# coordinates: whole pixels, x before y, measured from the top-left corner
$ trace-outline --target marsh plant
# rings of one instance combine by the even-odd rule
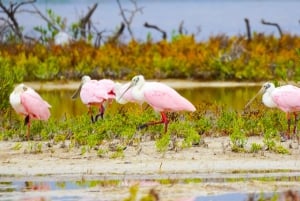
[[[243,36],[232,36],[220,35],[212,36],[205,41],[198,42],[192,35],[180,35],[174,36],[171,41],[164,40],[156,42],[150,40],[145,42],[137,41],[133,39],[128,42],[105,43],[100,48],[92,45],[88,42],[82,41],[75,41],[70,44],[65,46],[45,45],[44,42],[31,44],[24,43],[18,44],[14,43],[4,44],[0,44],[0,62],[2,67],[3,62],[10,69],[7,73],[17,70],[22,72],[17,74],[21,80],[36,81],[40,81],[66,79],[79,79],[84,74],[93,75],[94,78],[99,78],[108,77],[112,79],[130,79],[138,72],[149,79],[178,78],[202,80],[219,80],[254,81],[277,80],[292,80],[296,81],[300,79],[299,61],[300,53],[300,37],[286,34],[279,38],[272,35],[254,34],[251,42],[245,40]],[[37,28],[41,35],[44,41],[52,39],[57,30],[47,30],[47,28]],[[235,49],[237,42],[239,47],[238,56],[232,57],[232,49]],[[61,27],[62,19],[56,16],[53,21]]]
[[[269,110],[260,104],[254,105],[253,110],[243,111],[234,111],[224,106],[203,103],[196,106],[198,111],[191,113],[187,112],[181,113],[170,113],[169,116],[170,121],[167,133],[164,133],[164,126],[160,125],[150,126],[143,129],[138,129],[139,125],[151,121],[160,119],[160,114],[154,112],[151,108],[134,106],[130,107],[121,106],[114,111],[108,111],[105,115],[104,119],[99,120],[95,123],[91,123],[89,115],[85,114],[74,116],[65,115],[62,119],[49,118],[48,122],[32,121],[31,130],[31,140],[38,141],[48,141],[55,144],[62,144],[61,146],[70,149],[79,148],[82,154],[88,153],[92,150],[97,150],[98,157],[111,157],[109,158],[123,157],[127,146],[132,146],[139,147],[141,142],[145,141],[154,140],[158,152],[165,152],[169,150],[179,150],[194,146],[199,146],[201,141],[205,141],[205,137],[214,137],[229,136],[231,150],[235,152],[247,152],[256,153],[261,150],[284,154],[290,152],[280,144],[280,131],[286,129],[286,124],[281,122],[286,122],[285,115],[281,112],[277,110]],[[0,139],[5,140],[14,140],[21,141],[26,140],[25,135],[25,126],[22,118],[9,110],[10,117],[6,121],[7,127],[3,127],[3,132],[0,133]],[[262,138],[262,144],[254,143],[247,147],[249,136],[256,136]],[[15,149],[21,149],[20,144],[16,143]],[[104,144],[110,144],[110,148],[101,146]],[[43,147],[34,149],[40,151]]]
[[[229,135],[232,145],[232,151],[236,152],[240,152],[244,151],[246,143],[247,143],[247,138],[246,136],[243,128],[244,122],[241,118],[237,118],[232,124],[233,124],[233,130],[231,134]]]
[[[130,186],[129,191],[129,196],[122,200],[125,201],[159,201],[159,195],[156,189],[154,188],[150,189],[148,193],[141,193],[140,190],[140,186],[137,184],[135,185]],[[140,198],[138,198],[139,196],[137,195],[142,194],[140,197]]]

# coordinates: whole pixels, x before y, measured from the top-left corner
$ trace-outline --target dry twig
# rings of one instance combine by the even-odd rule
[[[267,22],[263,20],[265,19],[262,19],[261,22],[262,24],[267,25],[274,26],[278,29],[280,36],[281,38],[283,34],[281,28],[278,23]]]
[[[4,22],[4,26],[7,26],[14,32],[18,39],[22,41],[23,39],[23,35],[21,27],[20,27],[16,17],[17,12],[18,14],[18,9],[22,6],[26,5],[27,4],[32,4],[36,2],[36,0],[24,0],[20,2],[16,2],[10,1],[9,5],[6,6],[3,2],[4,1],[0,0],[0,9],[1,7],[0,13],[2,13],[6,14],[7,18],[1,17],[0,20]]]
[[[125,9],[123,8],[121,2],[120,4],[120,0],[117,0],[117,3],[119,7],[121,16],[122,17],[128,31],[132,39],[134,39],[134,35],[132,29],[131,30],[131,25],[136,14],[139,13],[143,13],[143,7],[138,7],[137,2],[136,0],[131,0],[134,6],[134,9],[132,10]],[[125,13],[130,13],[129,17],[127,17]]]

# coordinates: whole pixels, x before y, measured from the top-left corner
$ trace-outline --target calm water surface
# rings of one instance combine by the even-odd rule
[[[184,184],[207,185],[211,186],[228,182],[232,183],[241,181],[240,178],[244,181],[251,181],[256,182],[266,178],[255,177],[253,178],[238,177],[228,178],[216,178],[210,179],[209,176],[205,179],[196,177],[197,178],[181,179],[162,179],[140,179],[142,180],[132,179],[124,180],[124,178],[120,180],[117,179],[113,180],[74,180],[60,181],[48,179],[46,182],[47,176],[44,179],[40,178],[36,181],[30,181],[19,179],[13,179],[13,181],[0,181],[0,200],[3,201],[23,200],[42,201],[76,201],[80,200],[101,201],[118,200],[117,198],[125,195],[119,195],[120,192],[129,192],[129,188],[135,184],[139,183],[140,188],[156,189],[159,192],[160,187],[169,188],[171,184],[186,185]],[[283,196],[283,192],[279,191],[269,192],[262,192],[260,188],[258,193],[235,192],[237,190],[220,190],[224,193],[217,193],[209,195],[203,195],[190,198],[184,191],[174,192],[177,197],[184,197],[189,198],[189,201],[240,201],[251,200],[256,201],[261,200],[262,197],[268,200],[276,194],[279,198]],[[274,177],[269,181],[271,186],[272,181],[283,181],[287,182],[292,181],[299,181],[299,177],[286,177],[278,175],[277,177]],[[177,200],[171,195],[159,195],[163,199],[165,198]],[[108,192],[114,193],[114,195],[107,195]],[[165,193],[170,194],[170,190]],[[143,194],[146,193],[145,189]]]
[[[215,88],[215,87],[200,88],[184,89],[177,90],[180,94],[189,100],[195,105],[197,105],[203,102],[207,103],[223,105],[226,108],[237,110],[242,110],[247,102],[250,100],[259,89],[261,87],[257,86],[258,87],[219,87]],[[52,117],[56,118],[60,118],[66,115],[74,116],[75,115],[80,115],[87,112],[86,106],[82,103],[80,99],[72,100],[71,97],[75,90],[74,91],[66,90],[60,91],[41,91],[40,93],[43,98],[49,102],[52,106],[51,111]],[[120,105],[114,102],[108,106],[107,112],[116,112],[116,111]]]

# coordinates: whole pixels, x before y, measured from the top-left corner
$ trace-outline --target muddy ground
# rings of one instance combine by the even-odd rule
[[[232,192],[267,192],[293,190],[300,190],[300,149],[297,142],[289,141],[282,144],[290,150],[290,154],[281,154],[273,153],[267,150],[262,150],[257,153],[235,153],[231,151],[229,137],[204,138],[204,144],[181,150],[169,150],[163,154],[156,150],[154,141],[142,141],[139,145],[127,146],[123,157],[113,158],[112,143],[105,143],[99,148],[111,151],[104,153],[101,157],[97,155],[97,150],[92,149],[83,154],[80,148],[69,148],[67,141],[65,145],[46,142],[0,142],[0,181],[7,181],[21,180],[40,181],[54,180],[59,181],[82,180],[122,180],[122,185],[114,186],[104,186],[99,189],[88,190],[106,200],[121,200],[128,197],[129,187],[136,183],[140,183],[139,197],[145,194],[152,188],[159,194],[161,200],[176,200],[203,195],[208,195]],[[189,183],[175,182],[164,185],[155,182],[156,179],[183,179],[185,178],[200,178],[202,182],[193,182]],[[262,137],[250,137],[247,146],[254,142],[262,144]],[[42,145],[42,153],[34,153],[34,147],[38,144]],[[268,178],[283,177],[286,179],[269,180]],[[229,181],[229,178],[245,178],[242,180],[238,179]],[[80,193],[86,193],[86,189]],[[253,178],[264,178],[262,179],[250,179]]]

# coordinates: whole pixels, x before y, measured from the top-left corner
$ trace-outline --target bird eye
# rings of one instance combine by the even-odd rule
[[[264,85],[265,90],[266,89],[270,88],[271,85],[268,83]]]

